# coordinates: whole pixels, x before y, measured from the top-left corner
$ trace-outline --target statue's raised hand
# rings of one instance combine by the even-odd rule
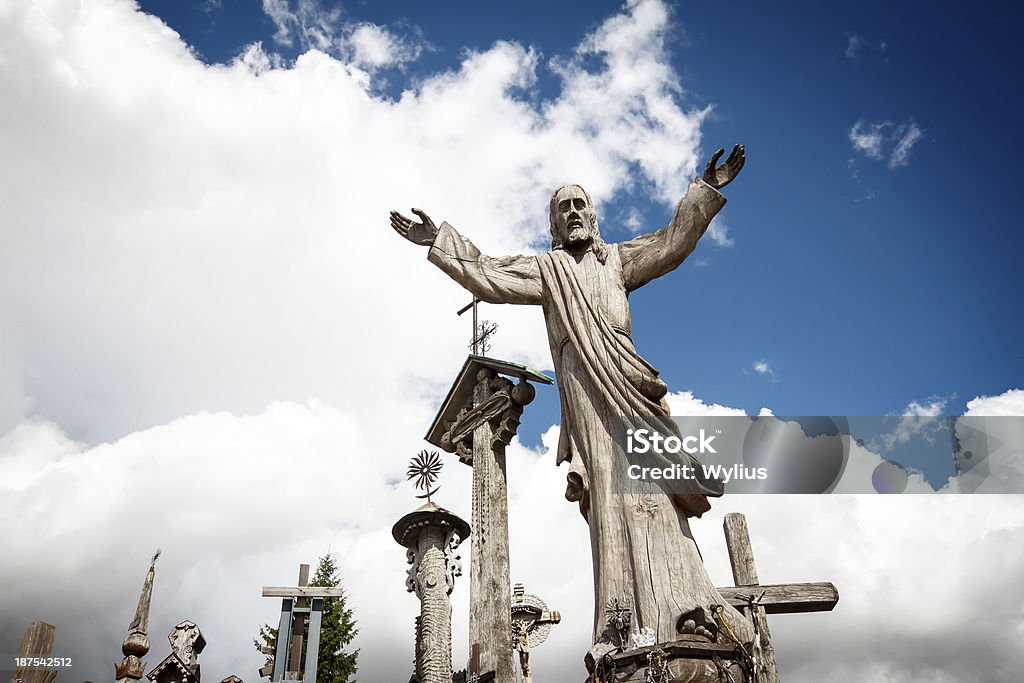
[[[745,161],[745,155],[744,144],[735,145],[726,161],[720,166],[716,167],[717,162],[724,152],[724,147],[717,150],[708,162],[703,175],[703,180],[716,189],[720,189],[734,180],[744,165]]]
[[[404,238],[416,244],[427,246],[433,245],[438,229],[430,217],[419,209],[413,207],[412,212],[420,218],[422,222],[415,222],[395,211],[390,211],[390,222],[393,229]]]

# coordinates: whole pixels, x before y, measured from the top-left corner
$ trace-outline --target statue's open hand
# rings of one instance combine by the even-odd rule
[[[735,145],[726,161],[720,166],[716,167],[717,162],[724,152],[724,147],[717,150],[708,162],[703,175],[703,180],[716,189],[720,189],[734,180],[744,165],[745,161],[745,155],[744,144]]]
[[[414,222],[409,218],[395,211],[390,211],[390,222],[393,229],[404,238],[416,244],[427,246],[433,245],[438,230],[431,218],[420,209],[413,208],[412,212],[420,218],[422,222]]]

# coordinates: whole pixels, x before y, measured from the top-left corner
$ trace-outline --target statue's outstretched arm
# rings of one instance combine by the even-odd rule
[[[655,232],[643,235],[617,245],[622,265],[624,283],[628,291],[635,290],[648,282],[673,270],[681,264],[693,251],[714,217],[726,202],[725,198],[718,190],[733,181],[745,163],[744,145],[736,145],[726,161],[720,166],[715,166],[725,150],[717,150],[707,164],[703,177],[695,179],[679,202],[669,225]]]
[[[462,236],[446,222],[438,228],[424,211],[413,208],[413,212],[421,219],[417,222],[395,211],[390,212],[391,227],[400,235],[413,243],[430,247],[428,259],[480,300],[490,303],[542,304],[542,288],[539,270],[535,256],[516,256],[492,257],[482,254],[469,239]]]

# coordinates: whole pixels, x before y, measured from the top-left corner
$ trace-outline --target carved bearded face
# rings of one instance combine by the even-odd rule
[[[577,185],[567,185],[558,189],[552,197],[550,209],[553,248],[560,247],[573,251],[589,248],[599,236],[596,215],[590,197],[583,188]]]

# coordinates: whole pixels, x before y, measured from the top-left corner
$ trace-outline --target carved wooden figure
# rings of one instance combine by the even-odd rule
[[[613,598],[631,609],[630,630],[653,634],[656,643],[674,642],[678,617],[724,602],[708,576],[686,520],[710,509],[706,497],[721,495],[724,485],[717,480],[696,480],[690,492],[669,497],[617,488],[622,482],[614,468],[613,418],[667,418],[666,386],[655,369],[638,354],[632,340],[628,294],[677,267],[692,251],[725,201],[719,190],[734,179],[745,162],[744,147],[737,145],[723,165],[715,165],[724,150],[718,150],[708,163],[703,178],[694,179],[667,227],[615,245],[603,241],[590,195],[577,185],[564,186],[555,191],[550,204],[552,251],[536,256],[487,257],[447,222],[438,228],[423,210],[415,209],[419,222],[392,211],[391,226],[406,239],[429,247],[428,259],[483,302],[537,305],[542,306],[563,409],[557,462],[571,461],[566,497],[577,502],[590,527],[595,589],[595,613],[590,666],[622,645],[622,636],[604,620],[603,609]],[[754,635],[751,623],[727,603],[724,609],[739,638],[748,643]]]

